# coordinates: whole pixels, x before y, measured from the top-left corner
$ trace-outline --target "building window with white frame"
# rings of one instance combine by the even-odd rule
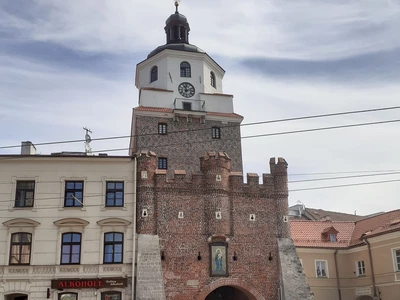
[[[153,66],[150,73],[150,82],[153,82],[158,80],[158,68],[157,66]]]
[[[365,276],[365,265],[364,261],[357,261],[356,264],[356,272],[357,276]]]
[[[17,180],[16,185],[15,204],[14,207],[33,207],[34,198],[35,186],[35,181],[29,181],[25,180],[23,181],[18,181]]]
[[[393,255],[395,271],[398,272],[400,272],[400,249],[393,249]]]
[[[83,205],[83,181],[66,181],[65,184],[65,190],[64,207],[82,207]]]
[[[218,127],[212,127],[212,139],[220,139],[221,137],[221,129]]]
[[[315,265],[316,277],[319,278],[327,278],[328,276],[327,261],[325,260],[317,260],[315,261]]]
[[[161,135],[166,135],[167,133],[167,124],[165,123],[159,123],[158,126],[158,134]]]
[[[105,233],[104,238],[104,263],[106,264],[110,264],[123,263],[123,233],[113,232],[108,232],[110,233]]]
[[[158,158],[158,169],[162,169],[166,170],[168,166],[167,162],[167,158],[163,157],[159,157],[161,158]]]
[[[80,264],[81,244],[81,234],[79,233],[73,232],[70,232],[62,234],[61,253],[61,264]]]
[[[336,234],[332,233],[330,235],[330,242],[337,242],[337,239]]]
[[[29,265],[30,261],[32,241],[32,234],[23,232],[12,233],[11,238],[10,259],[9,261],[10,265]]]
[[[180,77],[191,77],[191,67],[189,63],[185,61],[180,64]]]
[[[210,74],[210,83],[212,87],[216,88],[216,80],[214,72],[211,71]]]
[[[124,182],[116,181],[107,181],[106,184],[106,207],[123,207],[124,203]]]

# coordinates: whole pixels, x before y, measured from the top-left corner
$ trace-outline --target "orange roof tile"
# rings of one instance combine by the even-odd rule
[[[290,224],[292,238],[296,247],[328,248],[344,248],[348,247],[355,226],[354,222],[348,222],[314,221],[292,220],[291,219]],[[323,241],[321,235],[325,229],[329,228],[332,227],[338,231],[337,236],[337,242]]]
[[[173,109],[167,108],[152,107],[148,107],[140,106],[133,109],[136,109],[134,110],[145,111],[155,112],[172,113],[173,111]]]
[[[355,222],[349,221],[320,221],[302,220],[294,219],[290,220],[290,225],[292,238],[296,247],[317,248],[347,248],[363,244],[362,238],[367,236],[367,238],[392,232],[400,231],[400,209],[389,212],[369,217]],[[321,237],[322,233],[327,231],[331,227],[338,231],[337,236],[337,242],[323,241]]]
[[[168,113],[173,113],[173,109],[169,108],[153,107],[148,107],[140,106],[135,108],[134,109],[134,110],[143,111],[157,112]],[[243,118],[242,116],[235,113],[227,113],[211,112],[207,112],[207,115],[221,116],[228,117],[239,118]]]
[[[373,236],[400,230],[400,223],[396,222],[400,217],[400,209],[370,217],[356,222],[355,230],[352,235],[351,246],[356,245],[362,243],[361,237],[364,233],[367,238]]]

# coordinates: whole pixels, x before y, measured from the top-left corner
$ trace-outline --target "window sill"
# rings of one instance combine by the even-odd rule
[[[365,274],[361,274],[356,276],[359,278],[360,277],[366,277],[366,275]]]
[[[320,276],[315,278],[319,279],[328,279],[328,277],[326,276]]]
[[[101,209],[102,211],[111,210],[121,210],[126,211],[127,209],[127,207],[125,206],[102,206]]]
[[[59,206],[59,211],[62,211],[66,209],[67,210],[77,210],[86,211],[86,207],[85,206],[79,207],[69,207],[61,206],[60,208]]]
[[[33,212],[36,212],[37,211],[37,207],[33,206],[31,207],[13,207],[9,208],[9,211],[14,211],[29,210]]]

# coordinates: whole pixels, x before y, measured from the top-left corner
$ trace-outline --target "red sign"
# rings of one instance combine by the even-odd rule
[[[123,287],[127,287],[127,278],[98,278],[96,279],[81,279],[75,280],[67,279],[51,280],[51,289],[71,289],[94,288],[102,288]]]

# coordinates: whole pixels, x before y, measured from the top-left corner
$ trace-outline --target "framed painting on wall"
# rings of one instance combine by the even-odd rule
[[[227,245],[224,243],[213,243],[211,244],[210,245],[210,276],[228,276],[227,251]]]

